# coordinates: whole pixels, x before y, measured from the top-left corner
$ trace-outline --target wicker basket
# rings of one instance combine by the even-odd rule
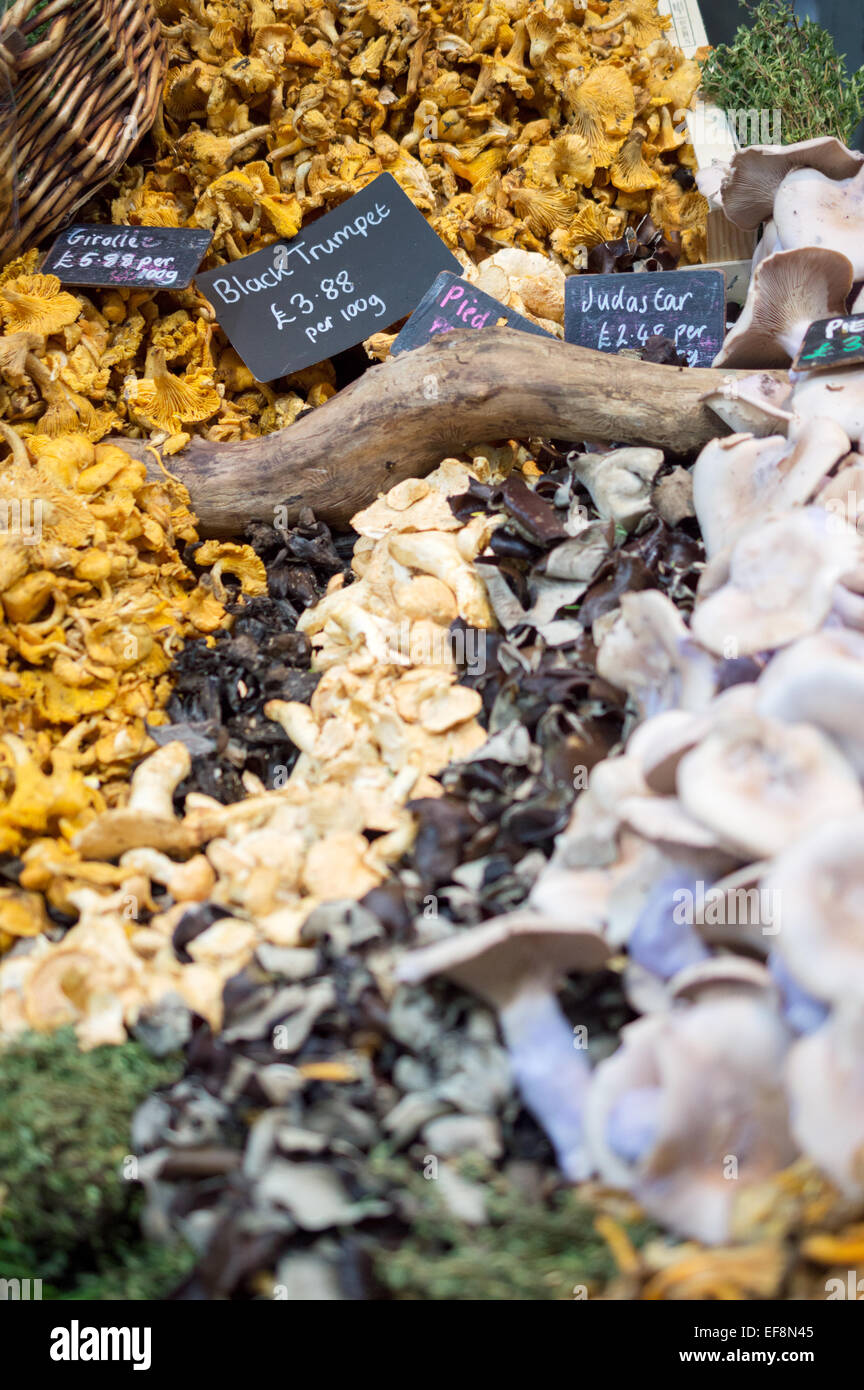
[[[149,0],[14,0],[0,17],[0,263],[57,229],[96,188],[112,176],[153,122],[162,90],[167,61],[160,26]]]

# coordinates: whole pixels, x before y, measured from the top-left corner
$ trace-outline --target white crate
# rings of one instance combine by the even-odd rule
[[[730,296],[742,303],[749,278],[749,264],[755,245],[755,234],[733,226],[721,211],[715,210],[708,215],[708,266],[724,269]],[[687,118],[688,129],[699,169],[708,169],[715,163],[727,163],[738,147],[735,134],[724,113],[711,103],[698,102]],[[672,19],[671,33],[677,45],[687,58],[692,58],[699,49],[708,45],[708,38],[697,0],[658,0],[658,12]]]

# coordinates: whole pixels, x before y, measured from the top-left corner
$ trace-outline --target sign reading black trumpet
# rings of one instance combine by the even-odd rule
[[[247,257],[196,277],[196,283],[213,305],[218,319],[240,356],[259,381],[266,382],[317,363],[385,329],[409,312],[441,269],[458,273],[461,267],[391,175],[381,174],[359,193],[303,229],[295,238],[279,241]]]

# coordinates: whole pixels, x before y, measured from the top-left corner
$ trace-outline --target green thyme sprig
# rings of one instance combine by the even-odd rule
[[[703,89],[708,98],[723,110],[780,110],[782,114],[782,143],[787,144],[833,134],[849,144],[864,112],[864,67],[850,74],[829,32],[813,21],[798,18],[787,0],[762,0],[759,4],[745,2],[751,21],[739,27],[731,44],[715,47],[703,68]]]

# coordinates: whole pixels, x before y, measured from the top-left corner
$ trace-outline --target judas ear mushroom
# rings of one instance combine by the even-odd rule
[[[757,682],[757,707],[760,713],[777,720],[810,723],[828,735],[860,776],[864,775],[864,723],[860,714],[864,706],[864,637],[855,632],[833,628],[804,639],[778,654],[769,664]]]
[[[725,580],[715,571],[709,575],[713,590],[696,605],[691,624],[694,637],[705,647],[721,656],[733,643],[738,657],[774,650],[811,633],[822,624],[830,613],[838,581],[860,563],[861,543],[854,530],[818,507],[806,507],[779,516],[749,530],[735,542],[724,566]]]
[[[680,615],[671,600],[656,589],[622,594],[620,615],[600,642],[597,658],[597,673],[614,686],[624,689],[643,719],[668,708],[682,707],[688,710],[699,710],[706,707],[715,691],[714,661],[693,642]]]
[[[729,170],[721,186],[721,199],[725,215],[739,227],[752,230],[771,217],[776,193],[781,183],[791,170],[803,168],[819,170],[827,179],[847,179],[857,174],[864,164],[864,155],[851,150],[834,137],[821,138],[784,146],[751,146],[737,151],[730,162]]]
[[[787,1060],[786,1074],[791,1110],[792,1131],[803,1152],[848,1196],[858,1198],[864,1194],[864,1015],[859,1002],[839,1010],[827,1023],[794,1045]]]
[[[846,256],[836,251],[814,246],[803,246],[797,249],[780,251],[761,261],[754,273],[742,314],[728,335],[713,365],[745,367],[780,367],[788,365],[798,353],[810,324],[815,320],[844,314],[854,278],[853,266]]]
[[[833,810],[834,819],[827,819],[827,810],[813,825],[808,835],[779,856],[761,883],[780,905],[779,918],[780,929],[774,939],[774,948],[797,980],[817,997],[834,1003],[864,1000],[864,914],[860,905],[864,902],[864,814],[844,814],[839,804]]]
[[[706,395],[703,399],[720,419],[735,433],[750,434],[758,437],[783,432],[791,419],[791,384],[766,373],[759,373],[725,383],[722,388]]]
[[[678,1233],[716,1245],[729,1237],[733,1204],[742,1188],[766,1180],[795,1157],[780,1074],[789,1037],[775,1009],[763,994],[744,993],[706,998],[699,1003],[643,1018],[623,1028],[621,1048],[594,1071],[586,1107],[586,1134],[589,1150],[603,1181],[630,1192],[650,1216]]]
[[[572,466],[574,474],[588,490],[602,520],[610,519],[630,530],[650,509],[652,480],[665,460],[662,451],[649,448],[623,448],[604,454],[589,454],[577,456]]]
[[[833,372],[810,373],[797,380],[792,393],[791,406],[793,417],[789,425],[789,438],[796,438],[808,422],[816,418],[830,418],[843,429],[857,447],[864,441],[864,369],[848,368]]]
[[[735,435],[713,441],[700,454],[693,469],[694,505],[709,558],[737,540],[747,529],[767,516],[807,502],[836,463],[850,452],[851,445],[846,433],[829,419],[810,422],[793,443],[780,436],[757,439],[747,435]]]
[[[724,848],[745,858],[759,858],[776,854],[827,816],[860,810],[863,794],[856,775],[829,740],[806,724],[790,725],[752,715],[722,725],[682,758],[677,775],[678,794],[686,811],[713,831]]]
[[[853,177],[839,181],[826,177],[817,170],[800,168],[789,173],[778,188],[774,199],[774,220],[781,245],[786,248],[830,248],[849,257],[856,280],[864,276],[864,247],[861,236],[861,225],[864,214],[864,166]]]
[[[173,795],[176,788],[191,771],[191,759],[188,749],[180,741],[172,741],[162,747],[141,763],[132,776],[130,798],[127,807],[104,812],[74,838],[73,845],[85,859],[114,859],[130,849],[146,846],[158,850],[186,852],[201,841],[173,812]]]
[[[576,970],[587,972],[601,970],[611,951],[601,935],[573,926],[552,925],[543,918],[513,915],[454,935],[405,956],[396,973],[403,983],[418,984],[436,974],[444,974],[490,1003],[497,1010],[515,1079],[526,1105],[552,1141],[562,1172],[573,1181],[587,1177],[582,1131],[582,1106],[591,1070],[583,1051],[576,1050],[573,1028],[560,1009],[554,993],[565,975]]]

